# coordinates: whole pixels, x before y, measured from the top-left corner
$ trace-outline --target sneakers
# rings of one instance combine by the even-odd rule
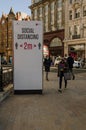
[[[65,85],[65,90],[67,87],[67,85]]]
[[[73,81],[75,78],[75,76],[73,76]]]
[[[58,89],[58,92],[62,93],[62,89]]]

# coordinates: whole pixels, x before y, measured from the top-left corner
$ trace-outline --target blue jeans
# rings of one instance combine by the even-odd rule
[[[64,76],[64,72],[62,71],[61,70],[59,77],[59,89],[63,88],[62,87],[62,81]],[[65,89],[67,86],[67,80],[64,79],[65,85]]]

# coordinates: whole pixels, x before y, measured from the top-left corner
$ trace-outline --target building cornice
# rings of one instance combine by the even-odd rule
[[[85,44],[86,38],[81,38],[79,39],[69,40],[65,40],[65,38],[63,42],[71,44],[72,43],[79,43],[84,42]]]
[[[40,1],[36,3],[35,3],[28,7],[31,9],[34,7],[39,7],[37,6],[42,4],[43,6],[43,4],[48,2],[49,3],[53,0],[49,1],[51,0],[44,0]]]

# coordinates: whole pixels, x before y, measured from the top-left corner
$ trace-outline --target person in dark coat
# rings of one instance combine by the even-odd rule
[[[75,76],[73,72],[73,66],[74,60],[70,53],[69,52],[69,57],[67,59],[68,66],[71,73],[73,77],[73,81],[75,78]]]
[[[68,69],[68,66],[66,61],[63,57],[62,59],[58,65],[58,71],[59,83],[59,87],[58,91],[61,92],[62,92],[62,82],[64,75],[65,71],[66,73]],[[67,79],[66,81],[64,77],[65,89],[67,86]]]
[[[44,63],[46,75],[46,80],[49,81],[48,76],[48,72],[50,72],[50,70],[51,62],[52,62],[50,57],[47,55],[45,59],[44,58]]]

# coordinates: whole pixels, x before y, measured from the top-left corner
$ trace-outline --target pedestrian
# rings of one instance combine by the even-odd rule
[[[46,80],[49,81],[48,74],[50,71],[51,62],[52,62],[51,58],[47,55],[44,60],[44,63],[46,75]]]
[[[63,57],[58,65],[58,71],[59,83],[59,87],[58,91],[61,92],[62,92],[62,82],[64,75],[65,72],[67,72],[68,66],[66,61]],[[67,86],[67,79],[66,81],[64,77],[65,89]]]
[[[71,57],[71,53],[69,53],[69,55],[67,59],[68,66],[69,68],[70,73],[71,72],[73,79],[74,81],[75,77],[73,70],[73,66],[74,60],[72,56]]]

